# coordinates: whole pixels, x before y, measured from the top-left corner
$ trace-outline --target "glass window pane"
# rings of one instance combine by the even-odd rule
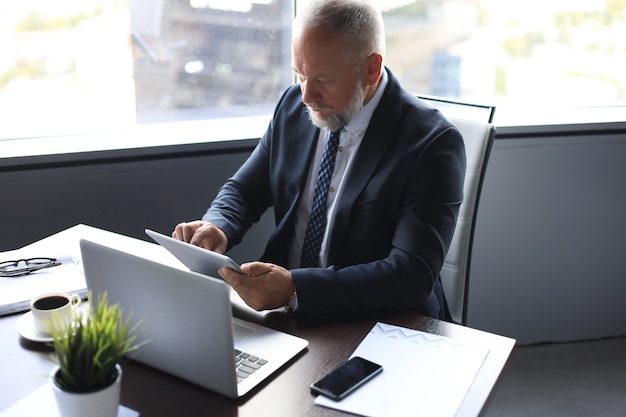
[[[270,114],[280,93],[293,81],[290,65],[290,30],[294,0],[21,0],[16,2],[0,0],[0,139],[63,135],[87,132],[127,130],[140,124],[147,124]],[[415,93],[497,105],[496,125],[560,122],[560,115],[574,115],[569,122],[587,121],[594,109],[614,120],[622,120],[626,103],[626,0],[555,0],[551,1],[475,0],[375,0],[385,15],[388,46],[386,62],[403,84]],[[298,0],[296,6],[301,7],[307,0]]]
[[[616,120],[624,120],[626,102],[626,0],[419,0],[373,0],[383,10],[387,39],[386,64],[409,90],[419,94],[440,96],[463,101],[497,105],[495,123],[500,124],[548,123],[561,120],[564,113],[576,114],[569,122],[581,122],[581,112],[572,109],[584,108],[589,118],[595,109]],[[299,8],[307,1],[298,1]]]
[[[133,28],[133,44],[138,123],[147,123],[270,114],[280,94],[292,81],[290,62],[290,45],[292,10],[290,0],[162,0],[161,25],[143,21],[146,11],[154,11],[154,0],[143,0],[140,8],[132,13],[137,19]]]
[[[28,0],[16,2],[0,0],[0,101],[0,139],[127,129],[141,124],[270,114],[279,94],[293,81],[290,66],[290,27],[293,14],[291,0]]]

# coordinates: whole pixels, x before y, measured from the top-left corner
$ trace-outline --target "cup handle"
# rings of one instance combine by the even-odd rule
[[[70,297],[70,302],[72,310],[76,308],[81,304],[82,300],[82,298],[77,294],[71,294]]]

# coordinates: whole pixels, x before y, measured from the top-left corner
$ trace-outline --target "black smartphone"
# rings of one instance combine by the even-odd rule
[[[382,366],[360,357],[354,357],[317,381],[310,385],[312,391],[326,396],[336,401],[341,400],[371,379],[375,376],[382,372],[383,368]]]

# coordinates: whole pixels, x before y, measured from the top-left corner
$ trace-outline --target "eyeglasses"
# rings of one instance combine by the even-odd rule
[[[38,270],[55,266],[62,264],[54,258],[48,258],[43,257],[39,258],[33,258],[10,261],[0,262],[0,277],[13,277],[25,275]]]

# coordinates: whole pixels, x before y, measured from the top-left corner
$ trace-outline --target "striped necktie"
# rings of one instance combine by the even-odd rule
[[[331,133],[330,137],[325,146],[314,192],[314,198],[308,222],[301,254],[301,267],[319,267],[319,256],[321,244],[326,230],[327,214],[327,208],[326,204],[330,182],[334,169],[336,156],[339,145],[339,141],[341,129]]]

